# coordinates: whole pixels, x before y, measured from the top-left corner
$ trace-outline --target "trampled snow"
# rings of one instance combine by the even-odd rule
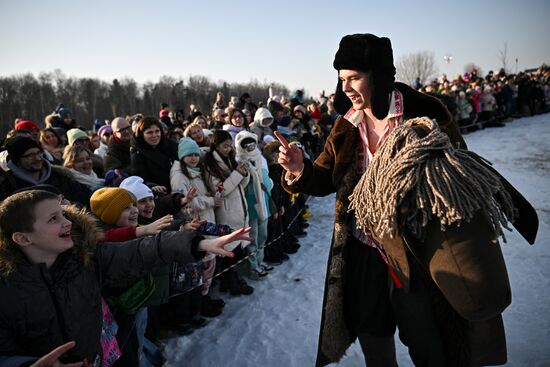
[[[309,221],[308,236],[300,240],[303,247],[290,260],[279,266],[263,281],[250,282],[255,288],[253,295],[234,297],[222,295],[227,304],[221,316],[210,320],[209,324],[191,335],[169,340],[165,352],[169,366],[240,366],[314,366],[317,349],[325,273],[331,236],[334,207],[334,194],[324,198],[312,198],[309,203],[313,215]],[[503,315],[507,337],[508,359],[506,366],[550,366],[550,129],[550,114],[513,120],[502,128],[489,128],[466,135],[465,139],[469,148],[492,162],[495,168],[513,184],[534,206],[539,216],[540,227],[535,245],[531,246],[515,231],[505,233],[508,242],[502,245],[512,287],[513,301]],[[361,351],[357,342],[348,351],[338,366],[365,366]],[[407,350],[400,342],[396,334],[399,366],[412,366]]]

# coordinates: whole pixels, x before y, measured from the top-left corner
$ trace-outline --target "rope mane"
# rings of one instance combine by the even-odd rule
[[[392,132],[378,150],[368,168],[361,178],[350,197],[349,211],[355,210],[356,223],[358,227],[366,231],[370,231],[380,238],[385,235],[396,236],[403,223],[418,238],[424,238],[423,229],[434,216],[440,221],[442,230],[447,226],[464,221],[469,221],[478,210],[483,209],[487,214],[496,237],[502,236],[506,243],[501,227],[508,229],[506,221],[514,219],[514,208],[509,194],[504,188],[498,176],[485,166],[488,162],[473,152],[453,147],[447,135],[440,130],[436,123],[425,116],[408,120]]]

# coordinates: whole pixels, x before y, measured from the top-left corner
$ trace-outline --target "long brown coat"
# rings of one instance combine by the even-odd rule
[[[356,149],[359,139],[358,129],[342,117],[338,117],[326,143],[323,151],[313,164],[307,161],[302,175],[292,186],[287,185],[283,178],[282,183],[288,192],[300,192],[316,196],[324,196],[336,192],[336,199],[334,229],[327,269],[317,360],[316,365],[322,366],[339,361],[347,349],[355,340],[357,336],[345,327],[343,308],[343,278],[345,263],[343,255],[348,239],[350,218],[347,210],[349,205],[349,196],[360,178],[360,174],[355,168]],[[466,147],[455,123],[447,110],[440,101],[435,98],[416,91],[402,83],[395,83],[395,87],[402,93],[404,103],[404,119],[426,116],[436,120],[442,131],[446,133],[455,146]],[[480,344],[487,341],[485,336],[490,336],[496,344],[481,351],[483,355],[472,356],[473,360],[486,362],[493,361],[500,363],[506,359],[504,332],[500,314],[488,322],[474,323],[473,328],[480,331],[473,334],[471,339],[473,343]],[[514,198],[518,195],[524,200],[519,204],[520,214],[523,208],[528,213],[518,220],[514,225],[526,238],[534,240],[536,229],[536,213],[514,188],[511,192]],[[409,266],[406,254],[407,247],[401,242],[390,247],[401,250],[388,253],[389,259],[406,289],[409,283]],[[531,220],[535,225],[528,224]]]

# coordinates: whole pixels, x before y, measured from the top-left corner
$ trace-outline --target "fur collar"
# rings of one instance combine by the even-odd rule
[[[64,205],[63,208],[65,217],[72,222],[71,234],[74,242],[74,249],[83,263],[87,264],[95,251],[97,243],[102,239],[103,235],[99,228],[97,219],[87,211],[74,205]]]

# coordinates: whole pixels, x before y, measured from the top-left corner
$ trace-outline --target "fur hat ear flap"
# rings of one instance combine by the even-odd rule
[[[339,77],[338,80],[337,85],[335,93],[333,106],[337,113],[341,115],[345,115],[352,106],[352,104],[350,100],[345,94],[342,89],[342,82]]]
[[[389,111],[390,96],[394,88],[395,77],[396,69],[393,63],[393,53],[390,40],[386,37],[381,37],[378,42],[379,43],[377,51],[378,58],[374,68],[373,68],[371,80],[372,86],[371,106],[374,116],[379,119],[384,119],[387,115]]]
[[[390,94],[392,90],[388,88],[387,76],[373,72],[370,79],[371,85],[371,109],[373,114],[377,119],[382,120],[388,115],[389,110],[390,98]],[[391,84],[393,87],[393,82]]]

